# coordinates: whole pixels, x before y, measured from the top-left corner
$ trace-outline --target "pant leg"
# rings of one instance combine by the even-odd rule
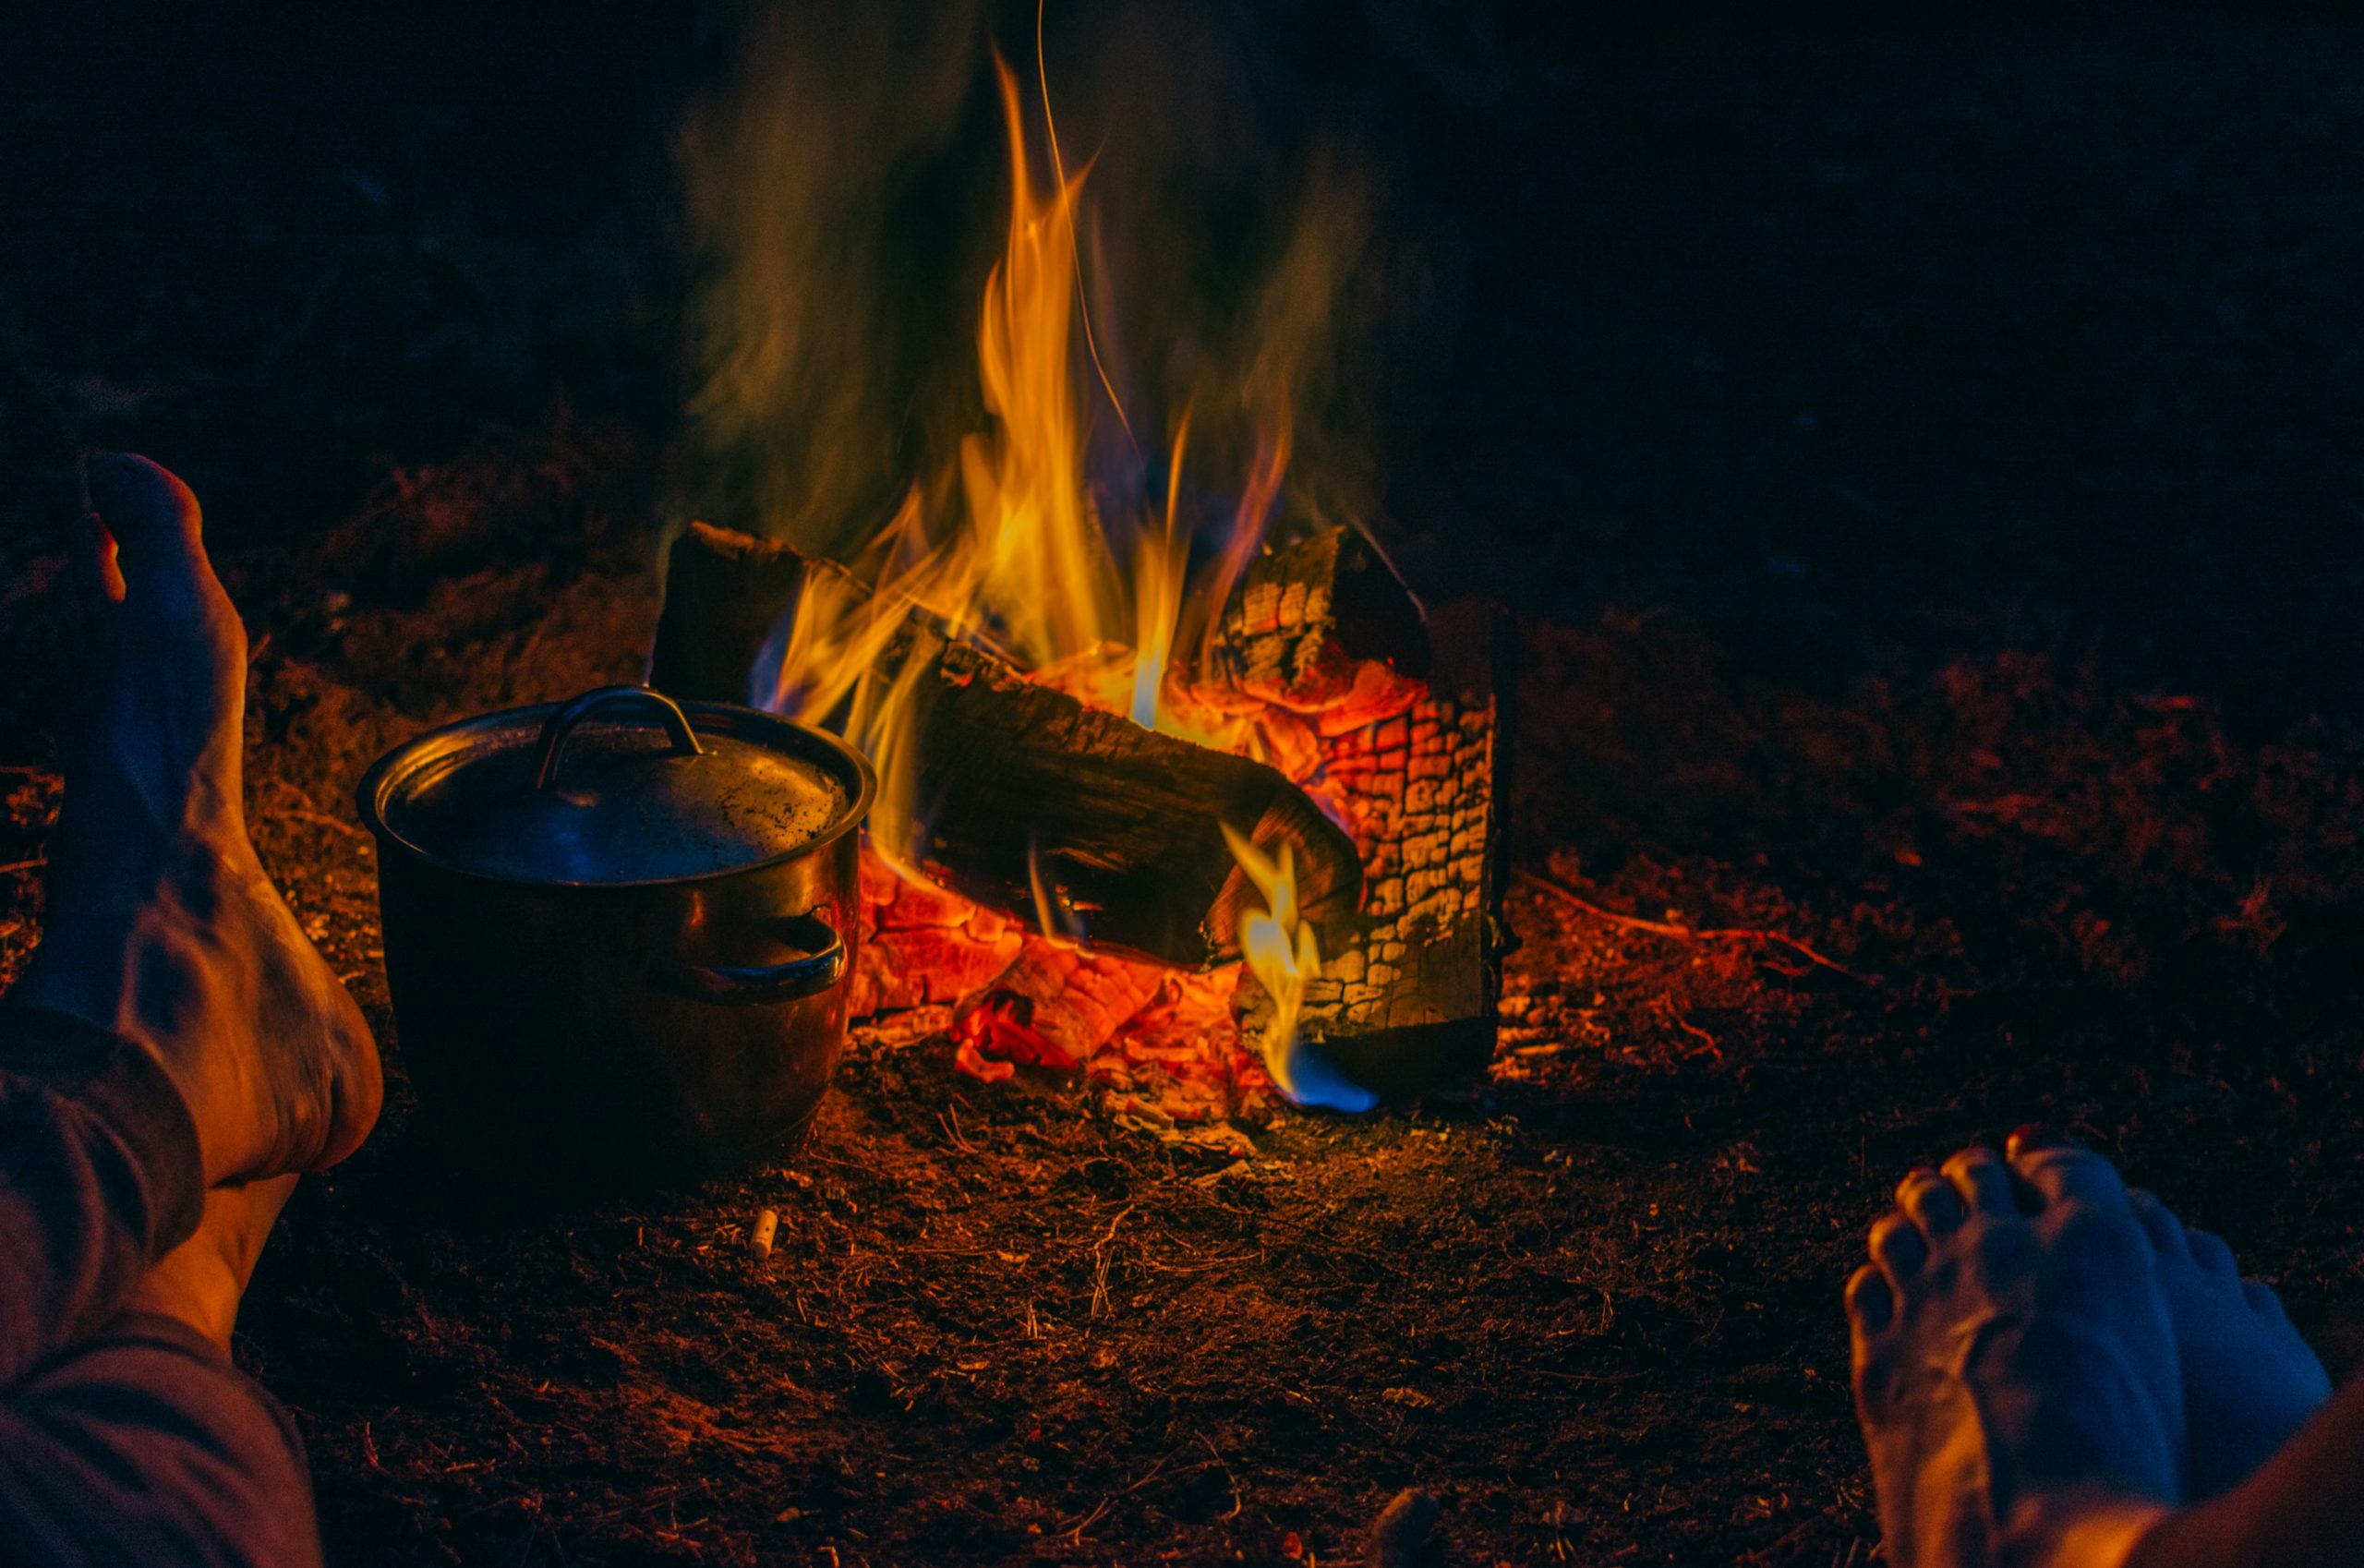
[[[149,1265],[194,1232],[202,1213],[204,1177],[194,1123],[174,1086],[145,1052],[86,1022],[44,1009],[0,1005],[0,1390],[13,1387],[34,1368],[111,1322]]]
[[[152,1263],[194,1232],[203,1213],[203,1176],[195,1127],[171,1081],[144,1052],[81,1020],[42,1009],[0,1005],[0,1563],[33,1568],[129,1565],[309,1568],[320,1556],[302,1449],[283,1410],[195,1330],[170,1318],[123,1312],[126,1298]]]
[[[173,1318],[133,1312],[33,1373],[0,1404],[0,1562],[22,1568],[318,1568],[321,1558],[307,1467],[299,1441],[284,1411],[200,1334]]]

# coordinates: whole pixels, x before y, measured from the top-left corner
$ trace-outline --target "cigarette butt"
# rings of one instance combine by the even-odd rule
[[[768,1260],[778,1225],[779,1216],[776,1209],[765,1208],[758,1212],[751,1234],[751,1248],[757,1260]]]

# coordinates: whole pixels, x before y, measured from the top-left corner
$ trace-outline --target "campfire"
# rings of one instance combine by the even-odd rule
[[[838,561],[749,533],[694,523],[673,544],[650,681],[673,696],[746,703],[838,730],[873,757],[883,785],[862,852],[862,916],[849,1011],[876,1040],[951,1036],[962,1070],[993,1080],[1025,1066],[1089,1073],[1114,1112],[1184,1137],[1224,1137],[1220,1122],[1260,1118],[1283,1101],[1348,1111],[1483,1065],[1492,1053],[1503,930],[1502,812],[1508,732],[1500,618],[1479,604],[1424,609],[1363,530],[1295,516],[1285,501],[1292,443],[1285,400],[1267,402],[1247,472],[1219,477],[1220,501],[1191,474],[1188,411],[1145,467],[1164,480],[1130,508],[1090,470],[1096,420],[1137,454],[1149,443],[1102,362],[1078,239],[1086,180],[1045,137],[1049,183],[1038,190],[1018,85],[1005,66],[999,78],[1012,180],[1007,242],[984,288],[977,356],[987,421],[962,442],[955,474],[914,476],[906,501],[863,546]]]

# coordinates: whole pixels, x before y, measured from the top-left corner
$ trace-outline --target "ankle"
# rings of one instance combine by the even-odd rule
[[[127,1309],[166,1317],[186,1325],[227,1356],[240,1298],[239,1286],[223,1260],[200,1255],[185,1258],[177,1251],[151,1268],[135,1287],[126,1303]]]
[[[2165,1502],[2094,1488],[2072,1488],[2026,1499],[2015,1510],[2005,1529],[1997,1560],[2012,1568],[2124,1568],[2148,1533],[2177,1511]]]
[[[208,1048],[192,1036],[220,1026],[203,995],[220,980],[221,957],[206,952],[207,936],[190,911],[173,900],[150,899],[112,924],[103,910],[52,923],[8,999],[10,1003],[71,1019],[139,1052],[176,1095],[197,1135],[202,1182],[208,1188],[246,1174],[250,1153],[223,1144],[223,1132],[252,1119],[242,1113],[250,1086],[241,1080],[252,1053]]]

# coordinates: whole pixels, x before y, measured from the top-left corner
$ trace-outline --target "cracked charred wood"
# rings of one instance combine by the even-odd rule
[[[1299,1028],[1325,1043],[1333,1063],[1355,1080],[1385,1094],[1411,1092],[1457,1075],[1483,1070],[1495,1050],[1502,963],[1511,945],[1504,916],[1513,641],[1507,616],[1490,603],[1465,601],[1441,608],[1428,618],[1435,658],[1429,678],[1388,716],[1347,728],[1325,725],[1320,758],[1326,792],[1343,808],[1365,869],[1364,925],[1342,944],[1324,943],[1321,973],[1306,985]],[[1251,978],[1240,986],[1244,1029],[1260,1032],[1271,1004]]]
[[[786,609],[795,601],[809,571],[833,569],[783,544],[694,521],[675,541],[668,555],[663,603],[650,665],[648,684],[674,697],[747,704],[755,659]]]
[[[1397,686],[1429,674],[1433,656],[1424,610],[1376,549],[1357,531],[1333,526],[1262,555],[1250,563],[1222,620],[1222,640],[1229,681],[1245,695],[1309,715],[1357,718],[1387,705]]]
[[[1272,766],[1150,730],[1031,681],[995,653],[911,630],[880,660],[899,668],[915,647],[925,664],[914,684],[919,841],[909,850],[947,885],[982,903],[1031,919],[1045,909],[1066,935],[1171,963],[1193,968],[1236,958],[1241,914],[1261,905],[1222,837],[1226,823],[1272,854],[1286,844],[1295,855],[1301,911],[1325,938],[1341,938],[1355,926],[1363,878],[1352,840],[1298,788]],[[838,571],[783,546],[696,524],[674,543],[651,672],[653,685],[676,696],[744,701],[750,669],[810,571]]]

